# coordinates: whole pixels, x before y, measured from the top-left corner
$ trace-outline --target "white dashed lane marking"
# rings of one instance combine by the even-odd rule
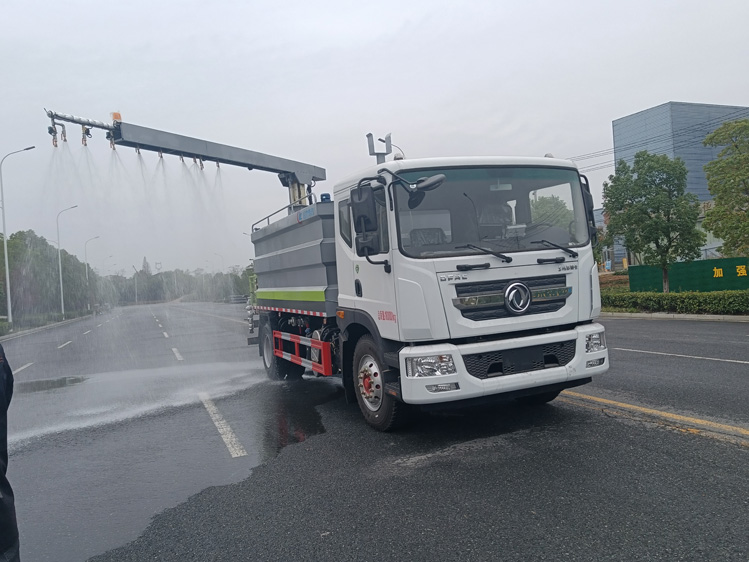
[[[87,331],[83,333],[85,335],[90,333],[92,331],[90,330]]]
[[[31,362],[24,365],[19,368],[14,370],[14,373],[18,374],[17,373],[29,367],[35,363]]]
[[[72,343],[72,339],[71,341],[66,341],[68,342],[61,344],[63,345],[58,346],[58,349],[62,349],[63,348],[71,343]]]
[[[169,338],[169,336],[167,332],[163,332],[163,334],[165,338]]]
[[[248,455],[246,451],[227,422],[222,416],[213,402],[206,394],[200,392],[199,396],[224,442],[233,458],[239,457]]]
[[[183,358],[179,351],[178,352],[177,348],[172,348],[172,350],[175,356],[178,361],[183,361]]]

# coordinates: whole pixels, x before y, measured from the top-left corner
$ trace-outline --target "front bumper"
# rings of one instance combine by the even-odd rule
[[[583,379],[608,371],[608,349],[587,353],[586,348],[586,335],[604,331],[603,326],[597,323],[578,326],[574,330],[527,337],[460,345],[446,343],[402,348],[399,354],[401,395],[404,402],[412,404],[429,404],[476,398]],[[464,360],[465,356],[520,349],[535,346],[571,341],[575,341],[575,355],[566,365],[549,367],[537,370],[479,378],[470,374]],[[452,354],[457,373],[445,375],[410,378],[406,376],[406,358],[410,356],[438,355]],[[457,383],[457,390],[430,391],[427,387]],[[601,365],[586,367],[589,363],[600,362],[603,358]]]

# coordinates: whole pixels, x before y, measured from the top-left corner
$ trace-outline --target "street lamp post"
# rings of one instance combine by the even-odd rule
[[[84,244],[84,253],[85,269],[87,289],[88,294],[87,297],[87,307],[90,312],[90,308],[91,309],[90,305],[91,295],[89,281],[88,269],[87,252],[87,244],[91,241],[99,238],[98,234],[97,236],[91,238],[87,240]]]
[[[60,284],[61,308],[62,315],[62,319],[65,320],[64,298],[63,287],[63,281],[61,263],[61,245],[60,241],[59,220],[60,215],[64,212],[78,207],[75,205],[64,209],[57,214],[56,223],[57,223],[58,261]]]
[[[4,200],[4,195],[2,177],[2,165],[4,161],[8,156],[21,152],[30,150],[35,148],[35,146],[30,146],[23,149],[8,153],[0,161],[0,206],[2,206],[3,236],[5,271],[5,280],[6,284],[5,288],[7,300],[7,319],[9,324],[12,324],[12,312],[10,286],[9,266],[6,229],[5,207]]]

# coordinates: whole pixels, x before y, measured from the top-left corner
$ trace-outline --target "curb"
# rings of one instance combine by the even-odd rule
[[[620,318],[637,319],[660,320],[686,320],[697,321],[730,322],[737,323],[744,322],[749,322],[749,316],[741,315],[711,315],[664,313],[630,313],[608,312],[600,312],[600,318]]]
[[[11,333],[0,337],[0,342],[11,340],[23,336],[32,334],[52,328],[61,326],[85,319],[89,317],[89,315],[85,315],[80,317],[55,323],[49,324],[39,327]]]

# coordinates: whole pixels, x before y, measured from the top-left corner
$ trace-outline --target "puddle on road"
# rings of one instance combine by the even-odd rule
[[[286,446],[303,442],[310,437],[326,431],[317,407],[323,404],[340,398],[343,394],[343,388],[334,381],[311,377],[301,381],[287,382],[270,382],[255,387],[251,394],[246,394],[246,417],[256,419],[262,427],[262,452],[265,459],[275,456]]]
[[[14,383],[14,393],[22,394],[57,389],[82,383],[88,379],[88,377],[60,377],[62,378],[37,380],[32,381],[18,382]]]

